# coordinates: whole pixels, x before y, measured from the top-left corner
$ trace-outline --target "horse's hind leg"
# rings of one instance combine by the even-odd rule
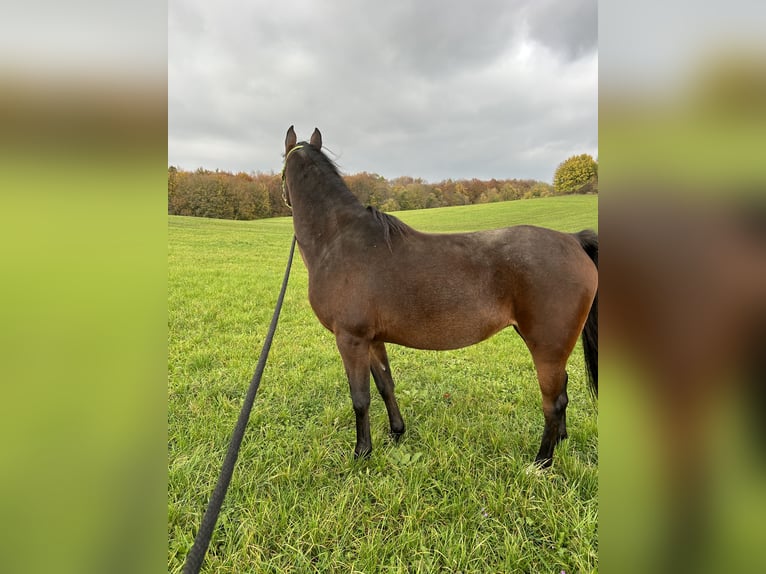
[[[532,321],[528,315],[528,329],[521,325],[518,329],[532,355],[542,396],[542,407],[545,423],[541,444],[535,462],[544,468],[551,465],[556,444],[567,437],[566,418],[566,409],[568,404],[566,364],[580,334],[586,319],[591,299],[587,295],[581,298],[567,301],[559,297],[559,306],[535,314],[536,321]]]
[[[405,426],[394,394],[394,384],[388,359],[385,346],[383,342],[373,342],[370,347],[370,365],[373,378],[386,407],[389,419],[390,427],[390,434],[394,440],[398,440],[403,434],[405,430]]]
[[[566,407],[568,404],[568,396],[567,392],[568,380],[568,374],[565,370],[564,375],[564,384],[563,389],[557,399],[557,402],[564,405],[561,417],[557,442],[568,438],[566,423]]]
[[[353,407],[356,420],[356,434],[357,438],[354,453],[355,458],[368,456],[372,450],[369,416],[370,394],[370,344],[368,340],[345,333],[337,333],[336,342],[343,361],[348,379]]]
[[[554,449],[557,443],[567,437],[566,422],[566,410],[568,402],[568,397],[566,388],[568,377],[565,368],[566,361],[546,362],[536,362],[538,380],[542,394],[542,405],[545,421],[545,425],[540,447],[535,462],[542,467],[548,467],[552,464]]]

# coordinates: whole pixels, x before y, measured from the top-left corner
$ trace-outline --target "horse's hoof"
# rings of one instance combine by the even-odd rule
[[[535,464],[538,468],[543,469],[551,467],[553,461],[552,457],[537,457],[535,460]]]
[[[354,453],[354,459],[357,460],[362,460],[369,459],[371,455],[372,450],[371,449],[367,449],[359,451],[355,450]]]
[[[391,431],[390,430],[389,435],[391,439],[394,443],[398,443],[406,431],[403,429],[400,431]]]

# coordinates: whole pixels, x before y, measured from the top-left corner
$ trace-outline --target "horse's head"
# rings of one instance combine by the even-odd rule
[[[282,184],[283,198],[288,207],[291,207],[289,188],[286,182],[286,178],[287,162],[291,152],[295,151],[301,148],[306,142],[297,143],[297,136],[292,124],[287,131],[285,142],[285,159],[282,174]],[[321,133],[316,127],[312,134],[308,145],[310,145],[318,150],[322,149],[322,138]]]

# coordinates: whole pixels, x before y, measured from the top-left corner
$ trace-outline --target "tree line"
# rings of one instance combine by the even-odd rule
[[[554,185],[532,179],[446,180],[436,183],[429,183],[419,178],[399,177],[389,180],[379,175],[365,172],[344,176],[345,183],[362,204],[374,206],[383,212],[485,203],[542,197],[567,193],[597,193],[597,172],[593,170],[582,176],[582,166],[578,164],[579,174],[568,178],[558,177],[561,170],[566,168],[567,162],[562,162],[557,169]],[[218,170],[212,171],[200,168],[195,171],[187,171],[171,166],[168,170],[168,214],[228,219],[248,220],[289,215],[290,211],[282,199],[281,174],[267,173],[232,173]],[[566,181],[566,185],[558,185],[560,181]],[[578,178],[584,181],[578,185]]]

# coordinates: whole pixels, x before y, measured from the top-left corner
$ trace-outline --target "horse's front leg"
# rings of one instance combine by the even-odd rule
[[[371,348],[370,358],[372,375],[381,396],[386,406],[389,419],[390,431],[391,437],[397,442],[405,431],[405,425],[400,412],[394,393],[394,383],[386,350],[384,343],[375,341],[371,343]]]
[[[368,456],[372,450],[369,415],[370,395],[370,341],[342,332],[336,334],[336,342],[343,361],[349,384],[352,403],[356,419],[356,430],[357,440],[354,452],[355,458]]]

